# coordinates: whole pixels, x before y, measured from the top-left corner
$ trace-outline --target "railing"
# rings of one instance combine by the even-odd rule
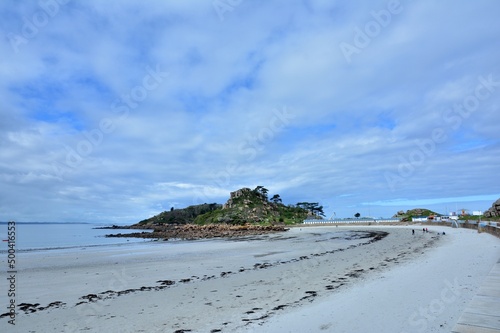
[[[330,219],[326,220],[314,219],[308,219],[304,220],[303,224],[345,224],[368,223],[395,223],[400,222],[400,219],[394,218],[389,218],[387,219]]]

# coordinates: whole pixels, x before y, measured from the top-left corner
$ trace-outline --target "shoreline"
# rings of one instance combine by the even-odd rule
[[[179,225],[168,224],[164,225],[145,225],[141,226],[135,225],[129,227],[128,229],[146,229],[152,231],[147,231],[123,234],[122,233],[114,234],[107,234],[106,237],[110,238],[122,237],[131,238],[158,239],[166,241],[172,239],[193,240],[219,238],[231,238],[249,236],[258,236],[272,233],[285,232],[290,230],[283,225],[272,225],[266,226],[250,224],[239,225],[221,224],[208,224],[204,225],[188,224]],[[117,228],[111,227],[113,230]]]
[[[305,310],[331,297],[341,294],[382,274],[389,274],[395,268],[428,259],[431,253],[452,243],[448,228],[444,228],[447,235],[438,237],[435,233],[411,235],[411,227],[381,227],[352,226],[346,227],[323,227],[293,228],[286,233],[258,236],[229,241],[214,240],[176,243],[160,242],[146,246],[136,253],[127,253],[125,248],[112,250],[103,254],[97,249],[75,251],[67,256],[51,255],[45,263],[34,264],[29,270],[20,273],[20,291],[26,312],[53,304],[51,308],[27,314],[19,313],[17,326],[27,330],[39,327],[40,331],[55,330],[71,332],[85,331],[136,332],[142,329],[151,332],[172,332],[186,330],[197,332],[246,330],[259,329],[296,310]],[[376,235],[365,238],[342,241],[334,239],[337,232],[386,230],[390,233],[382,240],[374,241]],[[67,318],[73,327],[65,326],[61,318]],[[50,290],[48,296],[40,292],[42,288]],[[6,323],[6,318],[0,318],[0,328]]]

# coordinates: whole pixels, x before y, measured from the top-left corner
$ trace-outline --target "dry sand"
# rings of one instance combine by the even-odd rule
[[[17,314],[15,327],[7,323],[8,317],[0,318],[0,332],[278,332],[449,332],[486,275],[500,256],[500,241],[495,237],[470,230],[433,227],[427,234],[417,227],[413,236],[410,228],[390,227],[314,227],[292,229],[286,233],[248,238],[237,241],[218,240],[170,243],[133,244],[122,246],[18,254],[18,304],[24,303],[24,310]],[[337,240],[338,233],[349,230],[388,231],[388,236],[377,241],[372,238]],[[436,231],[446,231],[446,236],[437,236]]]

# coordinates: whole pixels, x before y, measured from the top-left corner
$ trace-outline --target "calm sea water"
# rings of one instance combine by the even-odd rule
[[[73,248],[77,247],[98,246],[142,242],[147,241],[139,238],[109,238],[103,237],[107,234],[116,233],[127,233],[136,232],[139,230],[119,229],[121,230],[99,229],[94,228],[103,226],[98,224],[82,223],[18,223],[16,225],[16,250],[22,251]],[[0,222],[0,238],[2,241],[0,245],[0,252],[7,252],[7,243],[2,240],[7,240],[8,226],[6,222]]]

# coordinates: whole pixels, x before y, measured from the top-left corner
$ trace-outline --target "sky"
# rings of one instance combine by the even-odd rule
[[[231,0],[151,1],[111,0],[52,0],[30,1],[5,0],[0,2],[0,173],[0,221],[134,223],[166,210],[202,203],[225,203],[231,192],[243,187],[265,186],[271,195],[279,194],[286,205],[304,201],[321,203],[327,217],[350,217],[359,212],[362,216],[390,217],[400,210],[427,208],[443,213],[460,209],[487,210],[500,195],[500,19],[500,2],[492,0],[424,1]]]

